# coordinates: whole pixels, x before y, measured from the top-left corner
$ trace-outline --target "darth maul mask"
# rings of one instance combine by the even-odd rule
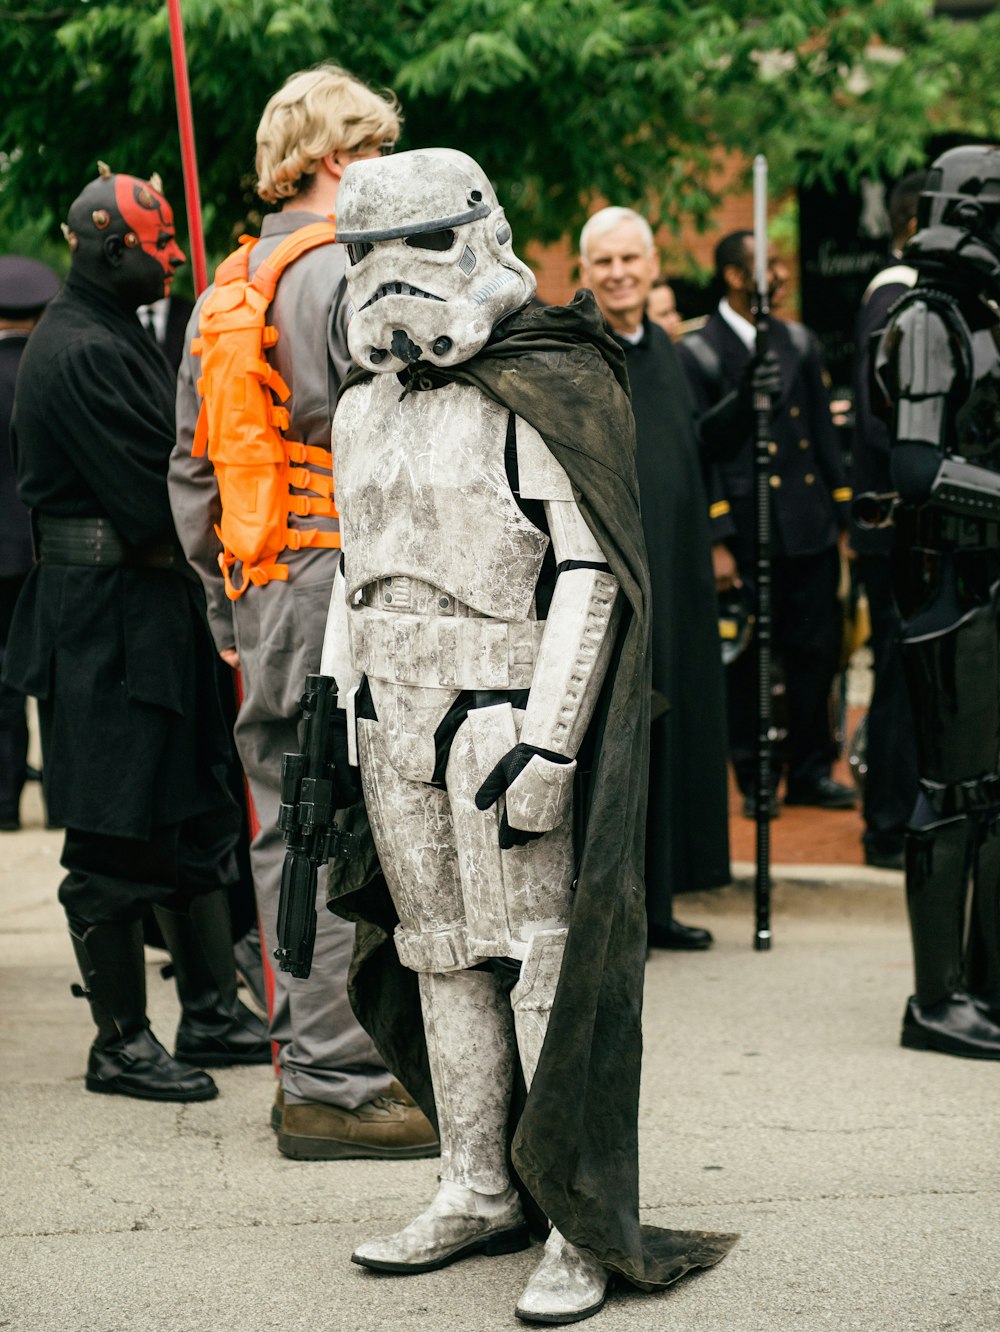
[[[64,231],[73,251],[73,270],[111,293],[122,305],[131,310],[167,295],[175,271],[186,259],[176,242],[172,210],[163,194],[158,176],[146,181],[130,175],[110,173],[103,165],[100,177],[88,184],[71,206]]]

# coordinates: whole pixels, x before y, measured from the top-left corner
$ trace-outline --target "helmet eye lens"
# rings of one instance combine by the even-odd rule
[[[450,229],[444,229],[408,236],[405,241],[406,245],[418,249],[442,252],[451,248],[455,241],[455,231]]]
[[[350,259],[353,264],[358,264],[373,248],[373,244],[366,242],[356,242],[354,243],[349,243],[347,247]]]

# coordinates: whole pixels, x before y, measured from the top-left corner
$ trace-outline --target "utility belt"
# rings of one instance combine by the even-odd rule
[[[37,564],[45,565],[67,565],[93,567],[125,567],[170,570],[186,576],[194,576],[177,541],[129,545],[121,537],[109,519],[97,517],[69,517],[34,513],[33,518],[33,531]]]
[[[515,690],[530,688],[545,621],[504,622],[482,617],[471,618],[400,613],[361,605],[350,608],[349,621],[352,655],[358,671],[372,678],[395,683],[458,690]]]

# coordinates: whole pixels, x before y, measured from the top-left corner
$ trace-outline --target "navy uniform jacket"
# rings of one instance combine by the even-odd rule
[[[829,401],[817,340],[806,328],[771,319],[771,346],[780,363],[785,392],[774,408],[771,445],[772,553],[775,558],[815,555],[835,545],[839,530],[847,528],[851,495],[843,457],[830,414]],[[715,464],[709,480],[709,495],[712,542],[726,542],[740,568],[749,571],[753,560],[754,524],[753,440],[750,433],[732,461]],[[701,330],[685,339],[678,349],[695,397],[698,416],[736,386],[752,354],[719,313],[714,313]],[[704,342],[699,356],[688,343],[699,336]]]

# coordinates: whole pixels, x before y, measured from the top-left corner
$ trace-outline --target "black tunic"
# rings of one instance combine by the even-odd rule
[[[52,821],[92,833],[146,839],[153,829],[228,804],[213,766],[224,760],[228,747],[214,680],[214,652],[205,621],[200,586],[179,571],[146,568],[43,564],[31,569],[16,608],[5,664],[5,679],[16,688],[39,699],[43,731],[47,808]],[[15,403],[12,442],[21,500],[39,515],[109,518],[125,542],[133,545],[176,541],[166,485],[167,464],[174,441],[174,377],[164,357],[137,320],[99,288],[72,274],[32,335],[22,361]]]
[[[725,690],[718,631],[718,607],[711,558],[708,506],[694,430],[694,406],[688,384],[670,339],[647,319],[638,345],[617,338],[625,353],[636,426],[636,460],[643,526],[652,588],[651,628],[653,688],[666,702],[666,710],[654,718],[650,739],[650,780],[646,845],[646,891],[650,919],[663,926],[670,921],[673,892],[721,886],[730,881]]]
[[[28,330],[0,330],[0,578],[22,578],[32,564],[31,543],[28,515],[18,496],[9,444],[10,425],[18,367],[27,342]]]

